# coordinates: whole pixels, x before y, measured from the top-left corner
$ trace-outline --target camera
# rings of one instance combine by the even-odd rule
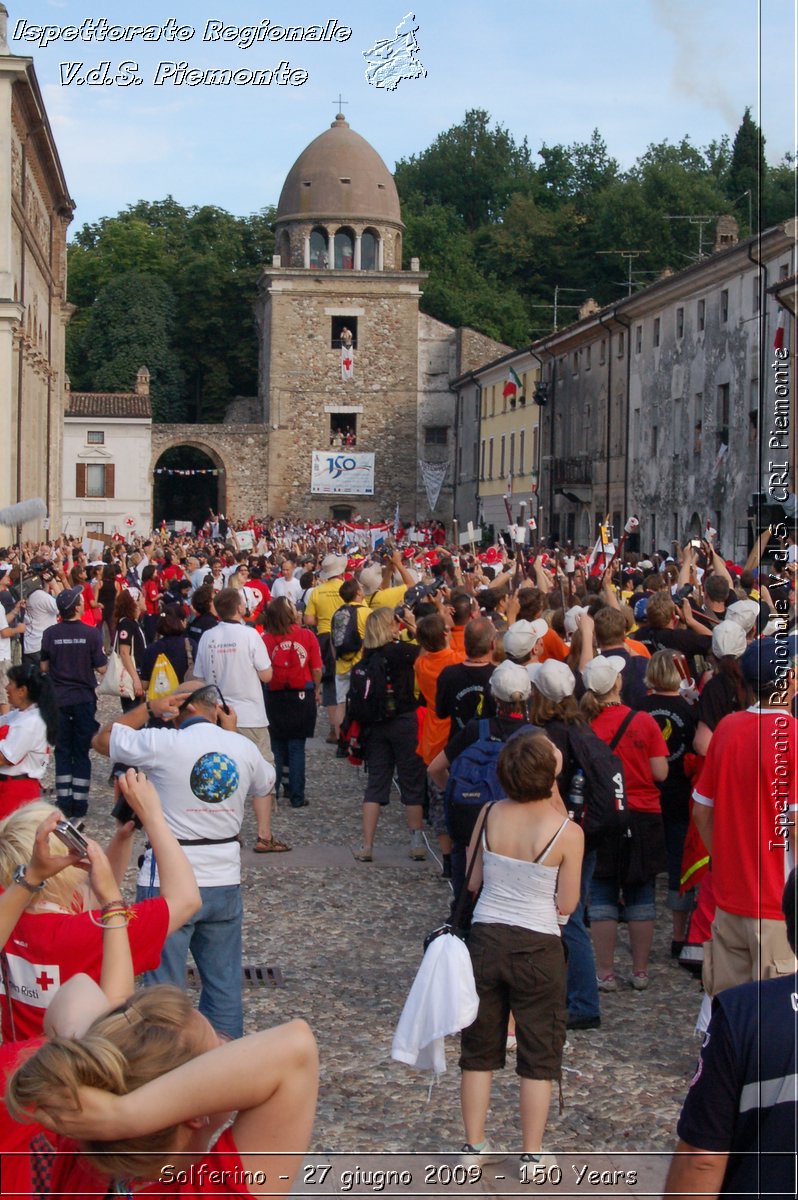
[[[68,850],[73,851],[82,856],[86,855],[88,848],[88,843],[79,830],[69,821],[65,819],[58,822],[55,827],[54,832],[55,836],[66,846]]]

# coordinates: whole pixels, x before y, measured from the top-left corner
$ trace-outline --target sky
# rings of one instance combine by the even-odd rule
[[[689,137],[698,147],[735,132],[747,105],[765,132],[767,160],[775,163],[796,150],[796,33],[798,0],[535,0],[500,0],[492,5],[468,0],[351,0],[347,4],[228,1],[215,7],[204,0],[116,1],[102,9],[91,0],[7,0],[11,51],[32,57],[71,194],[77,206],[73,228],[111,216],[140,199],[159,200],[170,194],[183,205],[215,205],[242,216],[276,203],[285,177],[300,151],[333,121],[341,94],[348,123],[376,148],[392,171],[397,160],[421,152],[472,108],[482,108],[536,153],[542,145],[586,141],[597,126],[613,156],[627,169],[651,142]],[[391,38],[408,11],[415,14],[422,78],[403,80],[393,92],[369,85],[364,54],[379,38]],[[102,18],[116,26],[173,24],[195,32],[187,40],[69,41],[55,34],[47,47],[14,36],[19,22],[62,29]],[[163,64],[186,62],[189,68],[276,69],[283,60],[308,77],[302,84],[246,86],[175,83]],[[353,31],[345,41],[260,41],[246,49],[232,41],[204,39],[208,21],[227,28],[257,26],[267,18],[271,25],[336,25]],[[124,61],[137,64],[141,84],[77,84],[77,77],[107,61],[113,79]]]

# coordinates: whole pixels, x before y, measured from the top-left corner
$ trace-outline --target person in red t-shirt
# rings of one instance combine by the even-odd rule
[[[596,656],[581,672],[586,691],[580,706],[598,737],[613,748],[623,763],[633,847],[638,852],[633,874],[619,862],[618,845],[600,848],[591,891],[590,917],[600,991],[617,991],[614,961],[621,890],[623,894],[632,954],[633,973],[631,983],[636,990],[644,990],[649,984],[648,965],[654,931],[656,874],[666,866],[658,784],[668,776],[668,749],[656,721],[649,713],[634,711],[621,703],[622,674],[627,660],[619,656]]]
[[[21,1121],[33,1117],[57,1134],[48,1192],[57,1195],[137,1194],[181,1195],[288,1195],[312,1135],[318,1084],[318,1054],[310,1026],[298,1020],[221,1045],[215,1032],[182,990],[164,985],[147,988],[92,1022],[85,1035],[45,1043],[10,1078],[7,1094],[8,1110]],[[233,1112],[236,1119],[208,1149]]]
[[[797,963],[788,942],[780,902],[795,844],[796,780],[798,776],[798,724],[790,712],[797,687],[793,652],[787,637],[768,637],[752,642],[740,660],[741,672],[759,700],[752,708],[725,716],[716,726],[694,796],[693,820],[712,856],[713,882],[717,906],[712,928],[712,940],[704,944],[703,985],[709,996],[741,983],[793,973]]]

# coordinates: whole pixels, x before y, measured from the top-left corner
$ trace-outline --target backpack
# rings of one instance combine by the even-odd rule
[[[483,718],[479,722],[479,739],[460,753],[451,765],[443,799],[446,824],[450,836],[457,842],[467,844],[470,840],[480,811],[485,804],[507,798],[497,776],[496,766],[499,755],[507,742],[492,734],[489,719]],[[532,726],[524,724],[506,740],[509,741],[520,733],[531,731]]]
[[[362,638],[358,629],[358,609],[363,606],[344,604],[336,610],[332,617],[331,624],[331,639],[336,659],[349,658],[356,654],[362,646]]]
[[[593,848],[609,834],[619,832],[628,808],[623,762],[614,751],[634,715],[632,712],[624,721],[609,744],[602,741],[589,727],[569,726],[567,730],[568,747],[579,768],[583,771],[585,779],[584,805],[581,823],[588,849]]]
[[[150,679],[147,690],[147,699],[150,700],[171,694],[178,686],[180,682],[171,662],[165,653],[159,653],[153,665]]]
[[[350,687],[347,699],[347,712],[349,719],[362,725],[375,724],[388,720],[396,714],[396,702],[385,655],[378,651],[373,651],[353,666],[350,675]]]
[[[269,684],[269,691],[298,690],[304,690],[308,685],[310,678],[310,671],[307,663],[307,659],[303,662],[297,648],[297,643],[288,635],[274,646],[273,651],[270,655],[272,667],[272,677]]]

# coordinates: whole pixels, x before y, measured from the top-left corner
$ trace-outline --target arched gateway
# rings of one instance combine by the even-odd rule
[[[212,509],[245,521],[250,515],[266,514],[267,430],[261,425],[179,425],[157,424],[152,426],[152,453],[149,479],[153,490],[153,518],[156,525],[164,521],[189,521],[200,527]]]

